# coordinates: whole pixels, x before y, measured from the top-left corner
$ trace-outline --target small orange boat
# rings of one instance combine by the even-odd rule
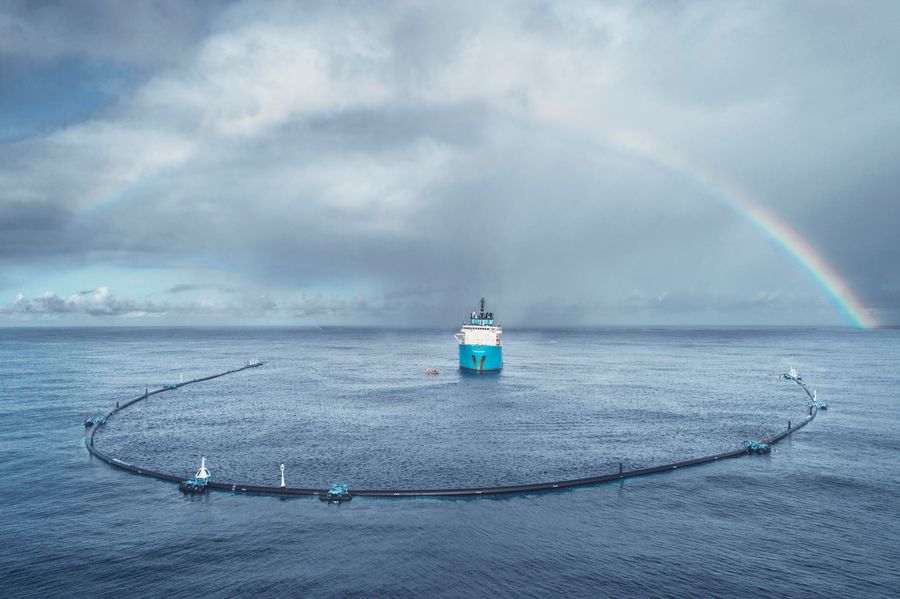
[[[425,372],[426,375],[437,375],[441,373],[438,370],[434,369],[427,369]]]

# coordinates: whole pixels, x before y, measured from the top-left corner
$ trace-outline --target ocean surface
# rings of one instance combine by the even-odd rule
[[[83,328],[79,329],[0,329],[0,576],[4,597],[174,597],[274,595],[328,597],[366,596],[677,597],[897,597],[900,580],[900,331],[823,328],[508,330],[505,334],[505,368],[500,375],[464,376],[457,371],[453,331],[331,328]],[[797,385],[776,377],[793,365],[830,408],[766,456],[755,456],[572,491],[474,500],[385,500],[358,498],[338,506],[309,498],[286,499],[215,492],[183,497],[174,485],[118,471],[87,454],[81,421],[152,388],[241,366],[254,357],[266,365],[152,397],[114,416],[96,438],[97,447],[125,461],[192,477],[203,454],[215,480],[277,485],[282,462],[288,486],[327,486],[339,480],[353,487],[465,487],[581,477],[715,453],[782,429],[806,413],[806,397]]]

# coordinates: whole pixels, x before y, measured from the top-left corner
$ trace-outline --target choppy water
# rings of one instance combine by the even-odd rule
[[[500,376],[462,376],[456,372],[452,332],[343,329],[225,328],[0,330],[0,486],[0,576],[5,596],[122,596],[194,597],[214,593],[337,596],[548,596],[892,596],[900,585],[900,415],[900,332],[832,329],[634,329],[506,331],[505,369]],[[83,446],[82,417],[158,385],[233,368],[253,356],[266,360],[266,366],[150,398],[113,418],[97,439],[99,447],[127,461],[190,476],[204,453],[215,479],[276,485],[281,462],[290,486],[326,486],[339,479],[355,487],[421,487],[507,484],[576,477],[691,457],[736,447],[743,439],[761,437],[803,417],[805,398],[797,387],[775,376],[794,365],[831,408],[771,454],[564,493],[475,500],[355,500],[337,507],[314,500],[237,496],[221,493],[183,498],[173,485],[123,473],[89,457]],[[429,366],[443,371],[436,377],[423,376]]]

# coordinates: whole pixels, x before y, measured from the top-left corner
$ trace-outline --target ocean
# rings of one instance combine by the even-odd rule
[[[503,372],[497,376],[459,374],[452,330],[396,330],[357,328],[0,328],[0,581],[6,597],[174,597],[275,595],[329,597],[548,597],[738,597],[897,597],[900,582],[900,330],[863,331],[841,328],[619,328],[506,330]],[[776,446],[773,453],[563,492],[476,499],[355,499],[337,506],[313,499],[235,495],[224,491],[184,497],[175,485],[114,470],[85,451],[83,419],[152,388],[241,366],[254,357],[266,365],[154,396],[112,417],[96,437],[97,447],[125,461],[191,477],[204,455],[214,479],[277,486],[283,463],[287,485],[413,488],[485,486],[581,477],[668,462],[738,448],[744,439],[758,439],[804,417],[807,399],[798,386],[777,377],[793,365],[827,406],[810,424]]]

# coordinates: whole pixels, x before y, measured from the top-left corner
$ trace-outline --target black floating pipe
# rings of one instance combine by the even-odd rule
[[[466,488],[414,489],[350,489],[352,497],[406,498],[425,497],[478,497],[553,491],[594,485],[689,467],[721,460],[742,457],[751,453],[748,447],[667,464],[625,471],[620,461],[618,473],[606,474],[582,478],[518,485]],[[155,471],[125,462],[109,455],[94,446],[94,436],[102,424],[90,426],[90,435],[86,436],[85,443],[89,453],[116,468],[133,473],[179,484],[190,477]],[[268,495],[325,496],[328,489],[263,486],[226,482],[209,482],[206,488],[235,492]],[[243,367],[151,391],[147,388],[144,394],[127,401],[107,414],[107,419],[116,413],[152,395],[176,389],[183,386],[213,379],[260,366],[261,361]],[[812,405],[807,416],[792,428],[789,420],[787,429],[762,439],[763,444],[773,445],[803,427],[814,419],[818,410]],[[804,383],[796,381],[806,392],[811,397]]]

